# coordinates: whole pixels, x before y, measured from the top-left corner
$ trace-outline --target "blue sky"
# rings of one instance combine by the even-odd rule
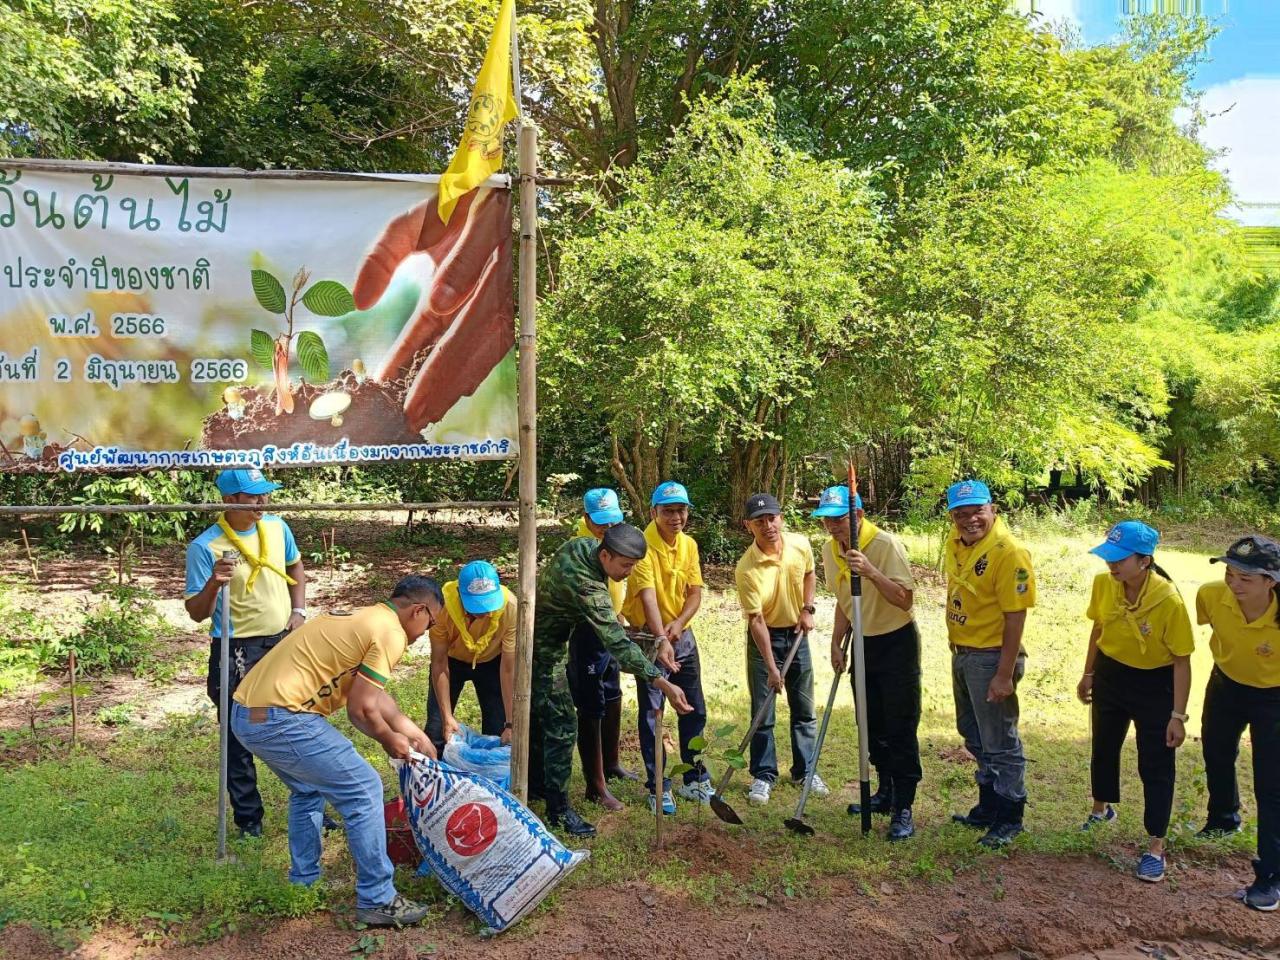
[[[1222,27],[1210,47],[1208,61],[1199,66],[1196,81],[1203,94],[1203,107],[1210,116],[1201,134],[1205,144],[1216,150],[1226,151],[1216,165],[1227,173],[1238,201],[1280,205],[1280,0],[1202,0],[1202,11]],[[1081,31],[1085,44],[1105,43],[1116,35],[1122,21],[1123,0],[1040,0],[1038,5],[1046,19],[1070,21]],[[1247,222],[1280,224],[1280,206],[1270,210],[1243,208],[1238,215]],[[1148,7],[1153,0],[1141,0]]]

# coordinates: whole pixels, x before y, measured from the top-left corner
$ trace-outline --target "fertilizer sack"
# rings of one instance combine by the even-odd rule
[[[522,919],[590,854],[568,850],[516,799],[484,776],[452,768],[448,764],[417,755],[410,761],[395,761],[410,829],[424,859],[423,871],[428,869],[496,934]]]
[[[510,789],[510,746],[502,744],[500,737],[481,734],[460,723],[460,732],[452,735],[444,747],[442,760],[449,765],[459,770],[487,777],[503,790]]]

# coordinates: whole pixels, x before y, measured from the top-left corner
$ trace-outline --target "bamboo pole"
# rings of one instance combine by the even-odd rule
[[[0,516],[58,516],[68,514],[102,514],[106,515],[125,514],[218,513],[226,511],[226,503],[201,503],[197,504],[116,504],[104,505],[90,504],[68,505],[0,505]],[[513,512],[518,509],[519,503],[510,501],[462,501],[458,502],[368,503],[270,503],[271,513],[296,512],[398,512],[419,510],[432,512],[462,508],[467,509]]]
[[[38,583],[38,566],[32,550],[26,529],[24,527],[21,531],[22,538],[31,569],[33,583]]]
[[[537,208],[535,176],[537,168],[537,130],[531,123],[524,122],[518,132],[520,196],[519,299],[520,331],[519,337],[518,402],[519,434],[519,568],[516,672],[513,698],[511,783],[513,794],[523,802],[527,797],[530,706],[537,557],[536,526],[537,459],[536,454],[536,256]]]
[[[76,653],[73,647],[69,652],[69,670],[70,684],[71,718],[72,723],[71,734],[73,748],[78,745],[78,698],[76,686],[77,682],[76,659]]]

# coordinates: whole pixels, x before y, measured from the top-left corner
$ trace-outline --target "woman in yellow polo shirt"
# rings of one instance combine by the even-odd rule
[[[1119,758],[1131,721],[1136,728],[1139,775],[1144,787],[1144,822],[1149,838],[1148,850],[1140,858],[1135,875],[1146,882],[1160,882],[1166,874],[1165,839],[1172,811],[1177,749],[1184,741],[1194,639],[1188,613],[1173,583],[1152,558],[1159,539],[1158,531],[1139,521],[1122,521],[1111,528],[1104,543],[1090,551],[1107,562],[1108,571],[1095,577],[1087,615],[1093,623],[1084,672],[1076,690],[1080,700],[1090,705],[1092,720],[1091,772],[1093,809],[1083,825],[1086,830],[1117,816],[1111,804],[1120,802]]]
[[[1207,686],[1202,723],[1202,740],[1208,786],[1208,821],[1200,835],[1215,835],[1240,829],[1240,806],[1235,769],[1240,739],[1246,725],[1250,729],[1255,796],[1258,814],[1255,880],[1244,892],[1244,902],[1251,908],[1270,913],[1280,907],[1280,601],[1280,543],[1257,535],[1236,540],[1224,555],[1210,561],[1226,563],[1225,579],[1201,586],[1196,601],[1198,622],[1213,627],[1210,644],[1215,664]]]

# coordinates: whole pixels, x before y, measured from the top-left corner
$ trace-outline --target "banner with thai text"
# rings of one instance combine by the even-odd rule
[[[285,179],[262,175],[194,176],[96,172],[92,164],[53,172],[0,162],[0,471],[110,470],[245,466],[276,467],[437,458],[495,459],[515,456],[517,440],[510,189],[485,185],[463,198],[447,226],[437,216],[435,178]]]

